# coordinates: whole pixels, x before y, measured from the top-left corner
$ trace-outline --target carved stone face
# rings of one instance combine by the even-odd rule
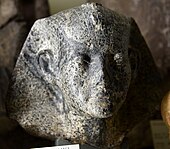
[[[89,115],[93,117],[104,118],[112,115],[117,111],[124,100],[125,99],[129,84],[131,75],[130,68],[129,60],[128,59],[127,50],[121,51],[112,47],[107,46],[103,47],[96,47],[92,44],[88,47],[82,47],[77,45],[70,45],[71,49],[68,50],[67,59],[61,70],[61,77],[62,83],[61,81],[62,86],[61,87],[67,103],[75,108],[79,111]]]
[[[157,72],[148,48],[135,22],[130,18],[125,17],[94,3],[90,4],[87,4],[61,12],[52,16],[36,21],[31,30],[23,47],[14,70],[11,85],[6,104],[7,110],[10,118],[17,120],[22,127],[31,134],[52,139],[63,138],[75,143],[86,143],[103,149],[108,148],[114,148],[119,145],[125,134],[129,130],[144,118],[151,114],[157,102],[159,91],[151,92],[159,83],[159,76]]]
[[[16,65],[13,75],[11,91],[9,99],[7,103],[8,112],[11,118],[15,119],[26,129],[30,132],[42,136],[53,138],[64,135],[67,139],[77,138],[84,141],[92,136],[96,139],[96,136],[100,137],[101,130],[105,127],[105,123],[102,119],[110,117],[117,113],[123,102],[125,101],[131,79],[131,67],[128,53],[129,39],[129,35],[131,19],[125,17],[95,4],[86,4],[81,6],[62,12],[48,18],[42,19],[37,21],[32,28],[24,45]]]
[[[129,61],[128,52],[129,24],[129,20],[123,17],[125,23],[117,23],[121,20],[119,17],[107,12],[109,10],[100,9],[100,11],[98,6],[91,4],[82,7],[85,12],[83,13],[77,9],[75,14],[75,10],[71,10],[63,15],[62,13],[59,18],[65,23],[59,22],[60,26],[58,27],[61,33],[61,46],[57,50],[61,51],[60,56],[56,58],[55,62],[62,61],[58,64],[59,68],[59,81],[58,85],[61,90],[66,103],[70,109],[74,108],[80,113],[94,117],[101,118],[105,118],[110,116],[117,112],[126,97],[131,77],[131,70]],[[88,7],[92,10],[88,11],[87,12],[86,7]]]

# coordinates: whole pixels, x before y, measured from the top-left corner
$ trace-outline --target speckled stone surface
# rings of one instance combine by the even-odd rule
[[[8,113],[11,118],[17,120],[22,127],[31,134],[52,139],[61,138],[66,139],[74,143],[84,143],[101,148],[113,148],[120,145],[126,133],[142,120],[150,116],[154,110],[159,109],[159,92],[158,87],[160,79],[148,48],[134,20],[116,13],[97,4],[93,3],[88,3],[81,6],[64,11],[47,18],[36,21],[31,30],[23,47],[14,70],[11,86],[6,104]]]
[[[137,23],[149,47],[156,64],[160,72],[166,80],[169,79],[170,69],[170,20],[169,22],[170,14],[170,1],[168,0],[127,0],[129,1],[121,0],[88,0],[88,1],[100,3],[107,8],[108,8],[117,12],[119,12],[127,16],[133,17]]]

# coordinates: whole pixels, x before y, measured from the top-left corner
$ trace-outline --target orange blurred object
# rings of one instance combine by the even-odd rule
[[[162,101],[161,108],[161,114],[164,121],[168,127],[169,129],[169,134],[170,132],[170,90],[163,99]]]

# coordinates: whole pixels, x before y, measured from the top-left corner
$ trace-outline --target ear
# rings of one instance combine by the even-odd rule
[[[45,81],[48,78],[53,75],[53,66],[54,56],[51,50],[47,49],[43,50],[42,50],[36,54],[30,51],[23,51],[22,56],[23,54],[23,59],[29,70],[34,76]]]
[[[53,67],[54,55],[52,49],[46,47],[51,47],[48,42],[47,36],[45,30],[46,24],[45,24],[46,22],[42,20],[39,20],[35,22],[25,42],[20,55],[18,62],[20,65],[22,60],[23,61],[27,67],[30,72],[36,77],[44,80],[51,75],[53,75]],[[43,24],[45,25],[42,25]]]
[[[53,68],[54,56],[51,50],[47,49],[45,50],[43,50],[38,53],[38,57],[37,58],[38,64],[40,68],[39,70],[46,74],[52,74],[53,72]]]

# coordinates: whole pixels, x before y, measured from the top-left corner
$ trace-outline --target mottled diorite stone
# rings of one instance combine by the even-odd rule
[[[17,120],[23,128],[32,134],[53,139],[59,138],[63,138],[76,143],[86,143],[101,148],[112,148],[120,144],[126,133],[142,120],[150,116],[154,110],[158,109],[158,105],[160,96],[158,86],[160,82],[160,78],[148,48],[136,24],[132,18],[125,17],[94,3],[88,3],[78,7],[64,11],[47,18],[36,21],[31,30],[24,45],[14,70],[7,106],[8,113],[11,118]]]
[[[156,64],[156,65],[160,71],[166,81],[169,79],[170,69],[170,20],[169,22],[170,14],[170,1],[168,0],[125,0],[88,0],[88,1],[100,3],[107,8],[108,8],[134,18],[141,30],[142,34],[144,37],[149,47]]]

